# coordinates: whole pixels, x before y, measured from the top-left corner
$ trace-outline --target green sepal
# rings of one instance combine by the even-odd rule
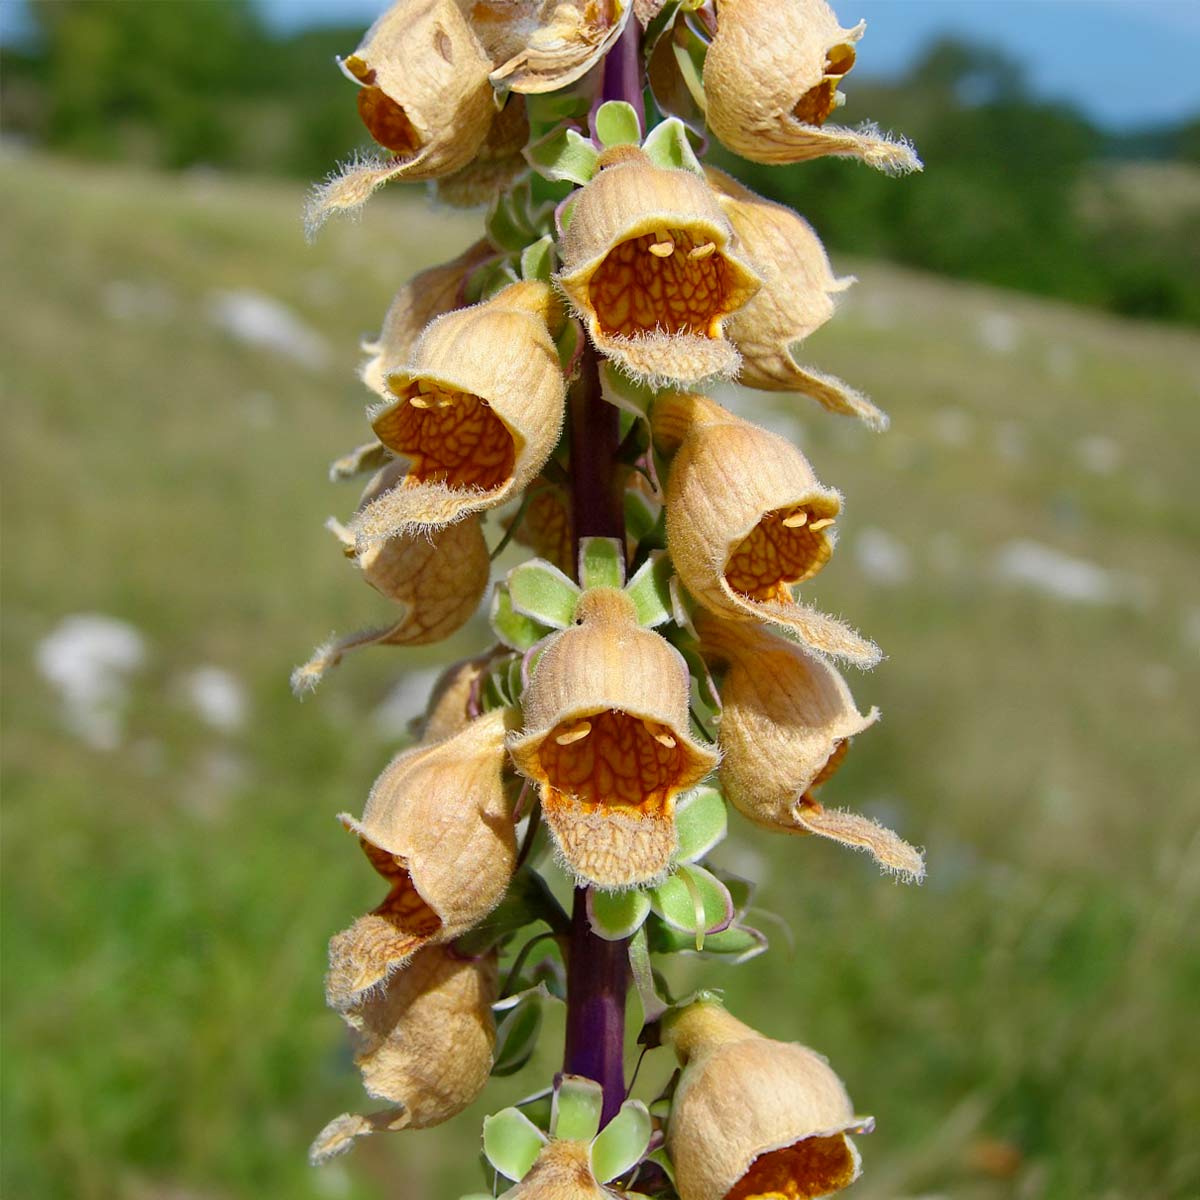
[[[493,297],[506,287],[520,279],[510,256],[501,256],[490,260],[479,267],[469,276],[464,290],[467,300],[473,303],[484,301]]]
[[[518,1109],[511,1107],[483,1119],[483,1141],[484,1153],[493,1167],[508,1179],[519,1182],[529,1170],[546,1143],[546,1135]]]
[[[704,868],[694,865],[680,865],[663,883],[650,890],[651,908],[669,926],[693,935],[697,950],[702,949],[706,938],[729,927],[735,916],[733,903],[728,891],[718,879]]]
[[[526,101],[528,116],[532,128],[540,128],[557,125],[565,121],[575,120],[586,117],[590,107],[590,99],[577,93],[565,92],[528,95]]]
[[[502,583],[494,588],[489,614],[489,624],[497,639],[504,645],[515,651],[524,652],[551,633],[553,628],[514,610],[510,593],[506,585]]]
[[[526,280],[539,280],[548,283],[553,275],[555,264],[555,242],[547,233],[537,240],[525,246],[521,252],[520,261],[521,277]]]
[[[544,921],[554,929],[556,915],[552,909],[553,899],[548,899],[544,885],[527,871],[521,871],[514,876],[501,902],[473,928],[454,941],[458,952],[468,957],[476,957],[488,952],[515,932],[534,922]]]
[[[605,148],[620,145],[637,145],[641,142],[642,134],[640,122],[636,110],[627,101],[606,101],[598,107],[593,119],[593,129],[597,138]]]
[[[670,117],[655,127],[647,137],[643,149],[654,164],[662,168],[688,170],[703,177],[703,167],[693,148],[687,126],[678,117]]]
[[[676,856],[677,861],[684,864],[694,863],[706,854],[726,836],[728,826],[726,805],[719,789],[710,785],[700,785],[680,799],[676,809],[676,826],[678,845]]]
[[[657,393],[652,389],[630,379],[617,370],[610,362],[604,362],[601,372],[602,391],[605,399],[620,409],[630,412],[637,417],[648,420],[652,405]]]
[[[481,708],[483,712],[489,712],[499,708],[513,707],[515,699],[508,690],[508,678],[507,663],[502,661],[494,661],[489,666],[481,679],[480,696]]]
[[[511,192],[499,192],[496,197],[485,220],[485,229],[490,242],[502,251],[519,252],[538,236],[514,199]]]
[[[647,1156],[647,1160],[656,1164],[661,1167],[673,1186],[675,1183],[675,1176],[673,1164],[664,1148],[660,1148]]]
[[[631,936],[640,928],[651,908],[650,899],[644,890],[635,889],[619,892],[601,892],[590,888],[587,894],[587,912],[591,928],[597,936],[610,941],[620,940]]]
[[[600,1127],[604,1099],[603,1090],[600,1084],[586,1077],[568,1074],[562,1076],[555,1090],[549,1129],[551,1136],[558,1139],[590,1142],[596,1135]]]
[[[661,508],[642,492],[632,488],[625,490],[623,503],[626,526],[631,537],[639,544],[654,531],[662,512]]]
[[[564,376],[569,383],[578,377],[585,341],[582,326],[578,320],[572,318],[565,321],[562,331],[556,341],[556,348]]]
[[[562,124],[527,147],[525,154],[532,167],[544,178],[556,181],[566,181],[583,186],[595,176],[598,166],[599,152],[595,144],[571,125]]]
[[[643,1014],[643,1025],[647,1026],[659,1019],[670,1007],[660,994],[650,955],[650,944],[647,934],[647,925],[643,924],[633,935],[629,942],[629,954],[630,972],[638,994]]]
[[[626,1173],[643,1158],[649,1145],[652,1132],[651,1117],[644,1103],[638,1100],[627,1100],[613,1118],[595,1138],[591,1145],[590,1156],[593,1175],[598,1182],[605,1183]]]
[[[672,37],[672,49],[684,84],[701,112],[707,112],[707,100],[703,85],[703,73],[708,44],[696,31],[691,22],[686,19],[675,24]]]
[[[552,564],[542,559],[532,559],[512,569],[507,576],[507,584],[513,610],[551,628],[564,629],[571,625],[581,593],[579,586]]]
[[[577,565],[581,584],[584,589],[599,588],[622,588],[625,582],[625,566],[624,549],[616,538],[588,537],[580,540],[579,552]]]
[[[670,559],[664,551],[653,551],[626,586],[626,592],[634,602],[640,624],[650,629],[672,620],[670,591],[670,580],[675,571]]]
[[[722,703],[714,681],[703,658],[699,652],[698,643],[695,638],[684,633],[668,638],[682,656],[687,664],[690,675],[695,683],[699,699],[712,713],[721,713]],[[668,598],[671,620],[678,622],[679,618],[678,600],[677,591],[673,588],[678,576],[673,576],[668,582],[669,594]]]
[[[522,993],[518,1002],[506,1011],[497,1022],[492,1076],[503,1077],[516,1073],[529,1061],[535,1051],[543,1022],[545,1006],[549,997],[544,987],[539,986]]]
[[[646,924],[649,946],[654,953],[666,954],[681,953],[700,953],[706,956],[717,957],[736,965],[758,956],[770,947],[765,933],[738,923],[720,932],[705,935],[702,948],[698,952],[693,934],[671,928],[662,921],[656,920]]]

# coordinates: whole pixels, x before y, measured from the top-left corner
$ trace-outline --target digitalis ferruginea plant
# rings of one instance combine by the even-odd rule
[[[341,62],[376,154],[353,160],[313,193],[308,225],[356,208],[389,179],[427,180],[443,202],[486,206],[479,237],[452,260],[416,271],[390,301],[359,368],[367,408],[362,444],[333,462],[332,480],[367,479],[361,498],[328,523],[344,556],[393,609],[380,626],[324,644],[292,677],[302,693],[354,650],[394,659],[403,671],[414,648],[457,639],[407,743],[396,746],[358,814],[339,818],[358,844],[360,871],[384,894],[370,911],[333,914],[325,999],[351,1030],[355,1063],[378,1110],[340,1115],[318,1134],[310,1156],[319,1165],[371,1134],[436,1126],[473,1104],[491,1078],[527,1068],[549,1006],[565,1006],[563,1070],[530,1100],[484,1120],[485,1195],[520,1200],[803,1200],[841,1191],[862,1169],[853,1134],[870,1132],[827,1060],[801,1044],[770,1040],[730,1014],[715,993],[670,994],[679,953],[744,964],[769,947],[748,921],[751,885],[710,860],[734,813],[744,834],[791,833],[773,844],[791,862],[841,863],[828,841],[867,851],[887,873],[918,881],[923,855],[865,814],[838,772],[854,742],[870,736],[880,712],[860,709],[836,664],[875,667],[880,648],[824,608],[824,572],[835,574],[843,497],[823,464],[706,392],[713,382],[803,396],[879,431],[888,421],[874,402],[799,351],[854,279],[838,276],[809,222],[698,158],[707,130],[733,151],[762,164],[847,155],[894,174],[920,167],[907,143],[831,124],[865,26],[843,25],[823,0],[398,0]],[[631,995],[641,1013],[643,1046],[677,1069],[661,1094],[632,1099],[626,1086],[626,1004]],[[804,1033],[820,1037],[821,1012],[804,1013]]]

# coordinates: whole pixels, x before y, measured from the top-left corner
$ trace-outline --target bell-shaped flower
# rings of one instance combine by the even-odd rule
[[[619,146],[604,152],[599,173],[578,192],[562,242],[562,269],[559,282],[598,350],[634,379],[656,386],[672,384],[689,386],[709,377],[729,377],[736,372],[740,357],[725,331],[725,323],[757,292],[762,279],[734,247],[731,227],[706,181],[688,170],[657,168],[637,147]]]
[[[463,306],[465,302],[464,291],[467,280],[472,271],[495,253],[489,242],[481,239],[452,261],[432,267],[418,273],[397,292],[388,309],[379,335],[361,348],[370,356],[360,367],[360,378],[374,392],[388,401],[394,399],[387,385],[387,376],[403,368],[417,339],[433,319]]]
[[[456,1116],[479,1096],[491,1073],[496,1032],[491,1006],[496,997],[497,968],[494,954],[474,959],[459,957],[449,947],[431,946],[416,953],[408,969],[391,977],[381,989],[371,992],[342,1014],[352,1031],[356,1061],[367,1095],[395,1106],[374,1114],[343,1114],[323,1128],[309,1151],[314,1166],[350,1149],[358,1138],[380,1131],[429,1128]]]
[[[663,1019],[663,1042],[673,1048],[683,1068],[672,1102],[666,1141],[680,1200],[804,1200],[831,1195],[852,1183],[860,1173],[860,1158],[848,1133],[871,1131],[873,1120],[856,1116],[844,1086],[823,1056],[801,1045],[770,1040],[733,1017],[714,999],[704,997]]]
[[[501,1196],[501,1200],[615,1200],[630,1194],[603,1185],[627,1173],[644,1158],[652,1136],[652,1119],[644,1104],[635,1100],[626,1101],[615,1116],[601,1129],[603,1093],[599,1084],[582,1076],[564,1075],[557,1079],[553,1095],[549,1137],[517,1108],[508,1108],[484,1120],[484,1155],[499,1174],[518,1182]]]
[[[855,64],[856,44],[865,30],[865,22],[844,30],[826,0],[720,0],[716,33],[704,59],[703,79],[707,121],[714,134],[727,148],[752,161],[771,164],[791,163],[828,155],[850,155],[891,174],[920,169],[920,161],[909,145],[880,135],[872,126],[858,131],[824,124],[839,102],[838,85]]]
[[[629,0],[507,0],[502,4],[474,4],[470,10],[471,25],[495,66],[490,79],[497,88],[519,93],[534,94],[555,91],[577,81],[605,55],[622,33],[630,12]]]
[[[478,514],[472,514],[458,523],[435,530],[430,535],[404,534],[359,548],[350,532],[333,520],[328,523],[342,542],[346,555],[356,562],[368,584],[401,607],[401,616],[390,625],[362,630],[318,647],[309,661],[292,673],[292,687],[297,694],[315,687],[327,671],[339,664],[346,653],[372,645],[419,646],[443,640],[466,624],[480,604],[490,579],[490,557]],[[360,509],[392,489],[404,476],[404,466],[394,463],[379,472],[364,494]]]
[[[406,477],[359,512],[350,527],[361,547],[402,534],[427,533],[476,512],[497,507],[529,485],[544,466],[558,440],[564,413],[565,382],[547,318],[554,322],[559,311],[548,284],[528,281],[511,285],[488,302],[442,315],[429,325],[413,347],[406,366],[385,378],[394,399],[373,411],[373,428],[381,443],[410,464]]]
[[[763,620],[787,627],[815,650],[863,665],[875,665],[879,649],[839,621],[793,599],[792,587],[818,574],[833,551],[832,526],[841,509],[841,495],[819,483],[805,457],[785,439],[732,414],[713,401],[698,395],[666,395],[656,400],[651,414],[655,445],[666,454],[675,450],[665,489],[667,543],[671,559],[682,582],[701,605],[727,618]]]
[[[399,0],[374,23],[355,52],[339,62],[345,75],[360,86],[357,109],[372,138],[393,156],[354,160],[315,191],[307,209],[310,233],[334,212],[358,209],[377,188],[394,179],[429,180],[458,171],[473,159],[490,130],[497,110],[489,77],[492,64],[456,0]]]
[[[738,381],[743,386],[770,391],[798,392],[813,398],[829,410],[857,417],[876,430],[886,428],[887,418],[870,400],[837,378],[797,363],[792,348],[828,321],[836,311],[833,297],[853,284],[853,277],[836,278],[819,238],[807,221],[785,206],[761,198],[718,169],[708,167],[706,174],[743,250],[763,275],[764,285],[726,324],[727,334],[743,356]]]
[[[607,587],[585,591],[576,608],[576,624],[554,635],[539,659],[523,697],[524,731],[510,738],[509,751],[519,771],[539,785],[543,815],[569,871],[582,883],[613,891],[652,882],[664,876],[677,843],[674,821],[675,796],[697,784],[718,763],[714,749],[695,740],[689,730],[689,674],[683,658],[665,639],[638,624],[634,603],[627,594]]]
[[[369,861],[391,888],[384,902],[331,940],[326,995],[331,1008],[347,1010],[407,963],[423,946],[449,943],[475,926],[502,899],[516,865],[516,843],[504,778],[507,710],[494,710],[474,720],[446,740],[406,751],[395,757],[373,786],[361,822],[343,813],[342,823],[357,835]]]
[[[694,618],[704,660],[725,672],[720,688],[722,704],[719,732],[721,753],[720,782],[725,797],[747,818],[767,828],[798,834],[816,834],[870,853],[882,868],[912,881],[924,876],[923,856],[890,830],[867,817],[849,811],[824,808],[811,793],[834,775],[848,752],[852,738],[877,722],[877,708],[861,715],[842,676],[826,662],[757,623],[726,621],[700,610]]]

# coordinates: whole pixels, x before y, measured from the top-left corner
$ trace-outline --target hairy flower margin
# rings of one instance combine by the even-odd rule
[[[297,694],[311,690],[353,650],[422,647],[489,626],[492,643],[442,671],[412,737],[379,775],[360,816],[340,815],[386,892],[330,941],[325,998],[349,1028],[364,1089],[382,1108],[339,1116],[317,1135],[310,1158],[320,1164],[369,1135],[439,1125],[475,1102],[490,1076],[516,1073],[532,1058],[547,1005],[567,1003],[567,1062],[551,1088],[484,1121],[488,1195],[515,1200],[797,1200],[841,1191],[862,1169],[851,1135],[870,1131],[827,1061],[811,1049],[765,1038],[727,1012],[716,995],[669,996],[659,966],[675,953],[742,963],[767,949],[767,938],[748,924],[754,886],[708,862],[735,811],[751,828],[791,834],[796,855],[823,841],[865,851],[885,873],[920,881],[923,855],[869,816],[824,804],[853,741],[877,724],[879,710],[860,711],[835,663],[871,668],[882,659],[878,646],[814,603],[826,568],[834,571],[843,497],[788,440],[730,411],[704,390],[716,380],[805,397],[881,431],[887,416],[851,385],[800,359],[799,346],[830,319],[853,278],[839,277],[809,223],[696,157],[706,129],[737,154],[764,164],[850,156],[894,175],[921,167],[907,142],[831,124],[865,27],[843,27],[823,0],[398,0],[340,63],[377,152],[354,159],[313,192],[306,218],[311,233],[331,214],[354,211],[389,180],[426,181],[449,204],[488,205],[482,236],[453,260],[421,270],[396,293],[361,363],[370,438],[331,465],[333,480],[370,477],[351,517],[327,522],[345,556],[394,610],[380,625],[324,644],[292,676]],[[644,1042],[674,1055],[680,1070],[649,1103],[625,1098],[622,1063],[624,998],[631,982],[643,1012]],[[648,86],[662,117],[647,127],[642,104]]]

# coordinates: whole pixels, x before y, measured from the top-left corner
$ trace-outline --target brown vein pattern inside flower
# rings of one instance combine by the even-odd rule
[[[380,88],[373,86],[377,73],[357,56],[352,55],[343,60],[344,67],[364,85],[359,91],[357,101],[360,116],[374,140],[404,158],[412,157],[420,148],[422,139],[402,106],[388,96]]]
[[[847,43],[832,47],[828,52],[825,67],[825,77],[799,99],[793,110],[794,116],[803,123],[818,126],[822,126],[837,105],[836,94],[842,78],[853,68],[856,55],[853,47]]]
[[[815,576],[831,557],[832,547],[825,530],[833,524],[836,508],[830,506],[802,505],[768,512],[745,539],[737,545],[730,556],[725,573],[726,580],[734,592],[756,601],[791,600],[789,586]]]
[[[391,888],[386,899],[372,912],[388,921],[404,939],[411,939],[414,947],[428,940],[442,927],[441,919],[425,901],[413,882],[405,861],[398,856],[392,855],[364,839],[360,839],[361,845],[376,871],[390,882]]]
[[[407,385],[402,402],[385,412],[374,422],[375,433],[390,450],[412,461],[405,483],[441,482],[452,488],[494,490],[511,477],[515,462],[515,448],[511,434],[486,401],[477,396],[421,381]]]
[[[680,228],[666,228],[622,242],[609,252],[589,281],[589,297],[603,332],[611,336],[630,336],[658,330],[671,334],[694,334],[717,337],[716,323],[729,313],[730,274],[728,264],[712,240]]]
[[[574,797],[588,813],[602,808],[623,810],[650,817],[665,814],[685,767],[684,752],[668,727],[621,712],[607,710],[559,724],[542,743],[539,759],[549,785],[557,792]]]
[[[753,1162],[749,1170],[723,1200],[803,1200],[830,1195],[849,1184],[854,1176],[853,1156],[843,1135],[805,1139],[785,1148],[762,1155]]]

